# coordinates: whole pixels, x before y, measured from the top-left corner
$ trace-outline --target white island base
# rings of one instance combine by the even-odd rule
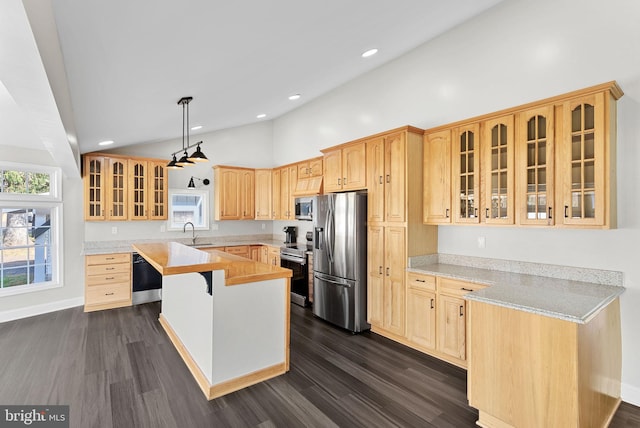
[[[207,293],[208,283],[201,273],[192,272],[163,276],[162,309],[159,320],[171,340],[207,398],[210,400],[285,373],[289,370],[289,296],[290,282],[289,278],[270,279],[233,285],[225,285],[225,270],[211,271],[212,283],[212,294]]]

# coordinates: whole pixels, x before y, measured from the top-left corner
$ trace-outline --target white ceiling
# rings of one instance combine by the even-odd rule
[[[256,1],[168,0],[48,0],[23,0],[51,83],[53,54],[61,51],[63,67],[63,85],[52,84],[63,120],[67,101],[72,117],[64,120],[69,136],[76,135],[81,153],[99,150],[98,141],[115,140],[114,147],[172,139],[182,135],[182,112],[176,101],[185,95],[194,97],[190,107],[191,125],[203,125],[193,135],[255,122],[259,113],[267,114],[266,120],[273,119],[399,56],[496,4],[503,0],[327,0],[316,2],[293,0]],[[46,17],[34,18],[37,11],[41,16],[44,2],[51,8],[50,21],[55,20],[59,42],[53,46],[51,34],[37,27],[47,26]],[[7,90],[0,89],[0,115],[15,108],[11,103],[12,86],[6,84]],[[13,121],[21,135],[15,142],[31,145],[34,137],[23,130],[28,119]],[[0,62],[0,83],[12,74],[21,74],[23,70]],[[2,0],[2,13],[11,22],[7,12],[22,14],[6,6],[21,0]],[[15,131],[3,120],[0,126],[0,139]],[[364,60],[360,53],[372,47],[380,49],[377,55]],[[288,95],[300,93],[301,99],[289,102]],[[14,33],[21,23],[14,23]]]

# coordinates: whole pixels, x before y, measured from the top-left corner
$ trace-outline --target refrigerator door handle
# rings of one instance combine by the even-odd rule
[[[316,227],[315,230],[315,235],[314,239],[315,245],[315,249],[320,250],[322,250],[324,246],[324,229],[321,227]]]
[[[329,277],[325,275],[321,275],[315,272],[314,276],[320,280],[326,282],[337,285],[347,288],[351,288],[353,285],[350,283],[343,280],[337,280],[333,278]]]
[[[335,220],[333,217],[334,213],[332,203],[332,199],[329,199],[329,207],[328,214],[326,219],[325,232],[326,236],[325,237],[327,244],[326,246],[328,259],[330,263],[334,262],[333,254],[335,242],[335,226],[334,222]]]

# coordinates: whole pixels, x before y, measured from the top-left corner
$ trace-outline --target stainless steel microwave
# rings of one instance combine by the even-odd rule
[[[295,219],[300,220],[313,221],[313,215],[314,197],[299,197],[295,199]]]

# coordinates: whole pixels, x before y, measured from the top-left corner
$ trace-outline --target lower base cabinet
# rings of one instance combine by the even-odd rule
[[[377,281],[370,271],[369,280],[369,316],[373,331],[388,338],[463,368],[467,368],[467,302],[463,298],[464,294],[486,287],[485,285],[412,272],[406,273],[406,289],[392,293],[393,288],[384,285],[384,281]],[[402,316],[405,329],[394,331],[390,322],[385,323],[385,315],[391,312]]]
[[[132,267],[131,269],[132,258],[131,253],[117,253],[109,254],[89,255],[85,257],[85,300],[84,311],[87,312],[129,306],[132,304]]]

